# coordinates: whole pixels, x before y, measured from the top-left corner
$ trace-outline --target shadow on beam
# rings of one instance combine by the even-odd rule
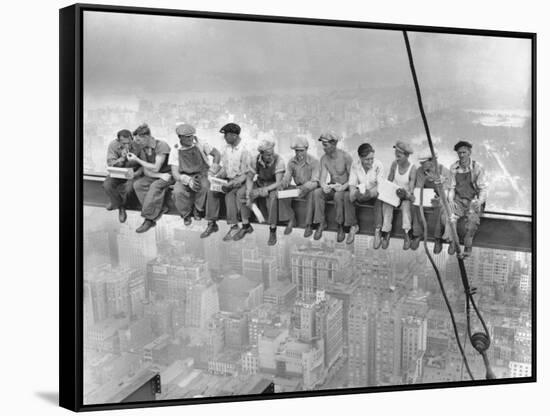
[[[478,247],[527,252],[532,251],[532,224],[530,216],[512,215],[503,213],[485,212],[482,217],[480,226],[474,240],[474,246]],[[103,176],[84,176],[83,185],[83,203],[87,206],[105,207],[108,201],[102,186]],[[360,234],[373,235],[374,231],[373,205],[362,204],[357,206],[357,217],[360,227]],[[304,200],[295,199],[293,203],[293,208],[296,214],[297,222],[296,228],[304,228],[306,207]],[[337,225],[334,221],[335,215],[333,202],[328,202],[326,211],[329,231],[337,231]],[[424,212],[428,223],[428,239],[433,242],[433,232],[435,221],[432,208],[427,207]],[[402,238],[403,234],[401,227],[401,212],[397,209],[394,216],[392,236]],[[170,194],[168,194],[166,201],[169,208],[168,215],[179,215],[175,207]],[[133,210],[141,209],[134,194],[128,205],[128,209]],[[464,235],[463,223],[459,221],[458,227],[459,235]],[[225,214],[222,200],[222,206],[220,214],[221,219],[225,219]]]

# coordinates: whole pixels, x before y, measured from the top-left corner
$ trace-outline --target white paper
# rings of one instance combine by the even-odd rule
[[[216,192],[220,192],[224,193],[223,189],[221,188],[225,185],[227,185],[228,181],[226,180],[215,177],[209,177],[210,185],[210,190]]]
[[[134,175],[134,172],[132,168],[112,167],[108,167],[107,169],[109,176],[113,178],[124,179],[132,179]]]
[[[435,198],[436,197],[435,190],[431,188],[424,188],[423,195],[423,206],[430,206],[432,205],[431,200]],[[414,191],[414,198],[415,196],[414,205],[416,206],[420,206],[420,188],[415,188]]]
[[[365,193],[366,189],[366,184],[364,183],[360,183],[357,187],[360,193],[363,194]]]
[[[384,202],[397,208],[400,204],[400,199],[397,195],[396,192],[400,187],[396,184],[385,179],[379,182],[378,187],[378,198]]]
[[[265,222],[265,218],[262,213],[258,206],[257,207],[256,203],[253,203],[251,207],[252,210],[258,221],[258,222],[263,223]]]
[[[277,194],[278,199],[294,198],[299,196],[300,192],[300,190],[298,189],[288,189],[286,190],[278,191]]]

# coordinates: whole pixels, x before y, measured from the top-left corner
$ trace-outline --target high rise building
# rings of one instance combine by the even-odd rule
[[[402,319],[401,358],[401,365],[402,373],[405,374],[415,367],[417,365],[418,357],[423,355],[427,347],[427,322],[426,318],[421,318],[413,316],[408,316]]]
[[[348,362],[348,377],[350,386],[360,387],[371,386],[375,385],[376,376],[375,371],[376,331],[376,303],[374,297],[371,293],[370,299],[358,290],[357,293],[352,296],[349,309]]]
[[[206,327],[209,320],[220,310],[217,287],[213,282],[203,279],[202,281],[193,283],[190,288],[187,289],[185,295],[185,326],[202,328]]]
[[[376,352],[375,357],[376,367],[375,376],[377,385],[386,385],[399,384],[401,377],[401,314],[399,305],[392,304],[386,300],[377,312],[376,329]]]
[[[226,275],[219,284],[218,289],[220,310],[228,312],[236,312],[248,310],[252,310],[263,302],[263,284],[250,280],[243,276],[238,274]]]

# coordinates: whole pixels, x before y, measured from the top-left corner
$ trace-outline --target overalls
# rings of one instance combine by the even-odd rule
[[[176,181],[174,188],[173,197],[176,207],[181,216],[185,218],[192,214],[193,206],[199,211],[203,211],[205,208],[206,197],[210,186],[207,175],[209,167],[205,160],[202,150],[196,145],[189,149],[181,149],[178,151],[179,167],[179,173],[190,176],[192,181],[194,177],[198,177],[200,181],[200,190],[194,191],[189,185],[185,185],[180,181]]]
[[[464,237],[464,245],[467,247],[472,247],[473,239],[480,223],[480,215],[482,208],[476,210],[471,207],[471,201],[477,197],[478,193],[474,186],[472,179],[472,172],[470,171],[466,173],[456,173],[455,175],[456,181],[454,202],[456,207],[454,214],[459,218],[466,217],[466,233]]]

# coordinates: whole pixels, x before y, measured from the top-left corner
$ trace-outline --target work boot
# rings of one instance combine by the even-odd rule
[[[472,247],[470,246],[465,246],[464,248],[463,257],[467,257],[471,256],[472,252]]]
[[[200,221],[203,217],[205,215],[201,215],[204,214],[196,208],[194,208],[193,211],[193,219],[196,221]]]
[[[246,234],[254,232],[253,231],[253,229],[251,225],[249,224],[243,224],[243,225],[233,237],[233,241],[238,241],[245,237]]]
[[[411,245],[411,241],[409,231],[408,231],[404,233],[404,237],[403,250],[407,250],[409,249]]]
[[[378,249],[380,246],[382,241],[381,236],[381,230],[380,228],[376,228],[374,234],[373,247],[374,249]]]
[[[288,235],[291,234],[295,223],[295,218],[293,217],[288,221],[287,226],[286,226],[284,231],[284,235]]]
[[[141,226],[139,226],[136,230],[137,233],[144,233],[150,229],[154,227],[155,227],[156,223],[154,221],[147,219],[145,219]]]
[[[359,227],[358,225],[354,225],[350,227],[350,228],[346,241],[347,244],[351,244],[354,242],[355,234],[359,231]]]
[[[390,232],[383,232],[382,235],[382,241],[381,245],[382,249],[387,249],[389,245],[390,239]]]
[[[218,231],[220,229],[219,228],[215,221],[209,221],[206,229],[200,236],[200,238],[206,238],[212,234],[213,233]]]
[[[239,228],[237,224],[235,224],[231,226],[231,227],[224,237],[223,236],[223,241],[232,241],[234,236],[236,235],[239,230]]]
[[[338,225],[337,236],[337,242],[343,242],[345,238],[345,233],[343,225]]]
[[[422,239],[422,237],[420,236],[413,236],[411,240],[411,242],[410,246],[411,250],[417,250],[419,246]]]
[[[311,225],[306,225],[304,232],[304,238],[309,238],[313,233],[313,229]]]
[[[454,242],[451,241],[449,244],[448,249],[448,251],[447,251],[449,255],[454,255],[456,251],[456,247],[454,243]]]
[[[127,215],[126,211],[124,207],[119,207],[119,222],[121,223],[125,223],[127,219]]]
[[[443,245],[443,240],[440,238],[436,238],[434,244],[433,252],[434,254],[438,254],[442,251]]]
[[[323,232],[326,227],[324,224],[319,224],[319,225],[316,231],[315,232],[314,236],[314,240],[318,240],[321,239],[322,235]]]
[[[191,216],[187,216],[183,218],[184,225],[187,226],[191,225],[192,224],[192,220]]]
[[[106,206],[106,208],[105,206],[106,210],[111,211],[115,209],[116,208],[112,205],[113,204],[109,202]]]
[[[276,244],[277,240],[276,232],[276,228],[270,228],[270,233],[269,238],[267,244],[268,246],[272,246]]]

